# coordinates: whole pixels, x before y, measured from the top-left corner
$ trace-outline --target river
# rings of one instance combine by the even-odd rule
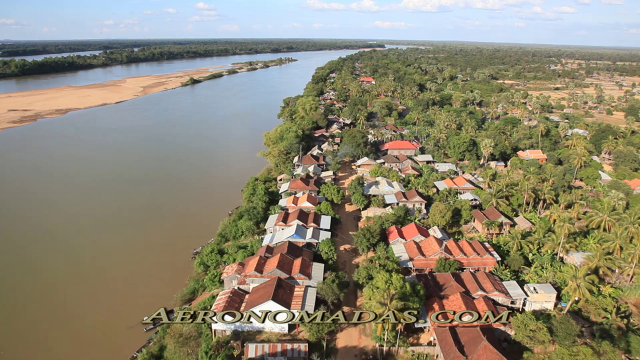
[[[0,329],[0,359],[23,360],[126,359],[151,335],[142,331],[141,319],[163,306],[170,306],[192,271],[191,251],[213,237],[220,221],[241,201],[241,189],[250,176],[257,174],[267,162],[256,155],[263,148],[261,135],[281,122],[276,117],[283,98],[301,93],[317,67],[354,51],[325,51],[282,54],[254,55],[147,63],[44,76],[0,81],[0,88],[6,91],[6,84],[15,84],[13,90],[101,82],[119,77],[173,72],[177,70],[286,56],[300,59],[295,63],[211,80],[197,85],[149,95],[119,104],[83,110],[0,132],[0,288],[3,325]]]

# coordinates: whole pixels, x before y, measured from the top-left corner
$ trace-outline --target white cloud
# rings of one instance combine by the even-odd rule
[[[403,0],[399,5],[399,7],[410,11],[431,12],[436,12],[449,10],[453,7],[473,8],[480,9],[498,11],[510,6],[517,7],[528,4],[531,5],[541,5],[543,0]]]
[[[586,35],[589,33],[585,30],[581,30],[579,31],[578,31],[574,34],[581,35]]]
[[[591,4],[591,0],[574,0],[579,4],[583,5],[587,5]]]
[[[207,4],[203,2],[200,2],[195,5],[195,6],[197,9],[204,10],[215,10],[215,6],[213,5]]]
[[[143,11],[143,14],[147,15],[151,15],[155,14],[155,11],[151,10],[147,10]]]
[[[338,3],[334,2],[330,3],[323,2],[320,0],[308,0],[306,5],[313,10],[348,10],[362,12],[374,12],[388,10],[390,7],[381,7],[376,4],[374,0],[363,0],[347,4]]]
[[[514,25],[514,26],[519,27],[526,27],[526,24],[522,22],[516,22]]]
[[[174,14],[178,12],[177,9],[173,8],[167,8],[163,9],[163,12],[168,13]]]
[[[625,33],[634,34],[640,34],[640,29],[636,28],[637,29],[628,29],[624,31]]]
[[[623,5],[625,3],[624,0],[602,0],[600,1],[604,4],[613,5]]]
[[[561,7],[554,7],[553,6],[552,11],[559,13],[576,13],[578,12],[575,8],[567,6],[563,6]]]
[[[183,29],[188,30],[194,29],[193,28],[193,24],[190,24]]]
[[[113,25],[114,23],[114,21],[112,20],[109,20],[101,22],[106,25]]]
[[[2,18],[1,20],[0,18],[0,25],[9,26],[11,26],[16,25],[16,21],[13,19],[6,19]]]
[[[535,6],[530,9],[524,10],[520,9],[516,9],[514,12],[517,18],[528,20],[538,20],[551,21],[562,20],[556,13],[542,9],[540,6]]]
[[[405,29],[410,26],[414,26],[411,24],[407,24],[404,22],[387,22],[377,21],[373,23],[373,27],[374,26],[387,29]]]
[[[288,24],[282,26],[285,28],[295,28],[302,27],[302,25],[298,23],[291,23],[293,24]]]
[[[228,25],[222,25],[221,24],[220,29],[224,31],[228,31],[233,32],[240,31],[240,27],[236,24],[232,24]]]
[[[204,22],[215,21],[219,19],[219,17],[215,16],[201,16],[195,15],[197,16],[190,17],[188,20],[188,21],[193,22]]]

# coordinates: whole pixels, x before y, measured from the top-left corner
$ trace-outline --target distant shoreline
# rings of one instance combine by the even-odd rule
[[[58,117],[73,111],[114,104],[126,101],[143,96],[181,87],[191,78],[204,78],[209,75],[224,72],[230,69],[236,69],[238,73],[247,71],[246,66],[241,70],[242,64],[236,65],[225,65],[201,68],[160,75],[150,75],[131,77],[101,83],[78,86],[66,86],[0,94],[0,131],[29,124],[44,118]]]

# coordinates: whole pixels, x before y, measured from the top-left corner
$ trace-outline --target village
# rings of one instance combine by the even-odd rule
[[[471,94],[468,104],[492,122],[535,134],[525,147],[511,153],[499,153],[497,139],[478,139],[479,162],[461,153],[428,150],[438,136],[439,114],[429,137],[420,132],[419,117],[408,127],[383,118],[343,117],[350,103],[341,100],[335,87],[336,72],[328,72],[317,103],[323,126],[311,128],[305,146],[288,150],[289,161],[278,152],[279,169],[285,170],[275,178],[278,198],[262,227],[257,252],[222,266],[218,280],[223,284],[210,308],[214,313],[275,311],[312,312],[341,309],[351,316],[357,309],[378,313],[416,309],[419,321],[412,324],[379,323],[339,325],[293,324],[281,319],[226,323],[222,321],[211,325],[213,339],[226,339],[243,359],[438,359],[442,360],[521,359],[524,345],[540,354],[557,349],[546,328],[539,335],[552,349],[529,340],[521,331],[543,323],[532,314],[554,314],[589,342],[596,342],[586,305],[602,294],[602,284],[631,284],[639,256],[629,258],[630,273],[614,256],[627,257],[629,245],[638,242],[640,177],[620,180],[619,173],[635,174],[619,166],[623,154],[615,151],[623,140],[611,138],[601,140],[599,154],[588,145],[597,126],[574,120],[570,111],[539,109],[538,99],[510,97],[512,102],[522,103],[523,110],[511,111],[512,105],[494,104],[494,110],[474,105]],[[394,116],[405,117],[412,109],[384,88],[376,87],[375,77],[359,76],[356,91],[374,91],[376,100],[392,104]],[[586,197],[598,197],[598,192],[609,194],[592,205],[555,191],[560,182]],[[511,311],[510,323],[485,324],[470,314],[487,312],[497,315]],[[552,128],[557,140],[572,153],[549,151]],[[563,155],[572,167],[562,174],[552,171]],[[589,247],[577,237],[594,229]],[[283,112],[303,106],[300,99],[283,107]],[[638,131],[633,122],[625,130],[629,137]],[[366,73],[362,64],[355,63],[356,74]],[[636,206],[623,215],[630,198]],[[599,246],[597,236],[612,239]],[[454,320],[453,313],[471,312]],[[617,227],[616,220],[628,225],[627,229]],[[326,115],[329,107],[335,114]]]

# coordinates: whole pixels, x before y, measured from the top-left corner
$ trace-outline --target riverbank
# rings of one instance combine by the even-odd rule
[[[113,104],[155,93],[180,87],[191,78],[203,78],[215,73],[220,73],[230,69],[234,69],[239,72],[248,71],[244,67],[240,65],[207,67],[167,74],[130,77],[98,84],[79,86],[66,86],[46,89],[0,94],[0,131],[32,123],[39,119],[56,117],[64,115],[72,111]]]

